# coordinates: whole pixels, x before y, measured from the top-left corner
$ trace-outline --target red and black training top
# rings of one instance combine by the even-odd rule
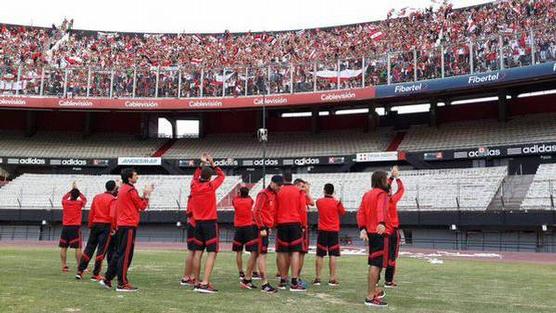
[[[386,228],[386,234],[391,234],[392,228],[388,210],[389,206],[389,196],[387,192],[379,188],[373,188],[373,189],[364,194],[357,215],[358,228],[362,229],[366,229],[367,233],[376,233],[376,229],[379,224],[384,224]]]
[[[342,203],[338,200],[331,196],[326,196],[321,198],[316,201],[316,204],[319,216],[318,223],[318,230],[322,231],[339,232],[340,230],[340,217],[345,215],[346,211]]]
[[[267,228],[271,228],[275,226],[275,219],[277,203],[277,194],[271,189],[267,187],[259,192],[256,198],[256,202],[254,208],[254,219],[259,229]]]
[[[191,193],[189,201],[189,206],[195,222],[204,221],[217,221],[217,207],[216,190],[223,184],[225,177],[225,173],[218,167],[214,167],[217,177],[211,181],[205,182],[201,181],[200,177],[201,169],[197,168],[191,183]]]
[[[287,224],[293,224],[297,223],[303,225],[303,215],[306,214],[306,198],[301,191],[295,186],[291,184],[284,184],[278,193],[277,198],[277,206],[275,218],[276,225]]]
[[[254,202],[251,197],[241,198],[243,197],[235,197],[232,202],[235,211],[234,222],[234,227],[243,227],[255,225],[253,213],[253,206]]]
[[[149,200],[141,198],[138,193],[134,186],[130,184],[124,184],[119,188],[118,196],[116,202],[116,219],[117,227],[137,227],[140,221],[140,212],[145,211],[149,203]]]
[[[80,194],[78,199],[74,200],[71,200],[71,193],[69,192],[62,197],[63,216],[63,226],[80,226],[82,223],[82,208],[86,205],[87,201],[86,197],[82,194]]]
[[[112,224],[112,219],[110,216],[111,206],[115,205],[116,197],[109,192],[104,192],[104,193],[96,195],[93,200],[89,214],[88,223],[88,227],[90,228],[96,223],[105,223]]]
[[[389,205],[389,209],[388,209],[392,227],[395,228],[399,228],[400,222],[399,224],[399,219],[397,207],[397,203],[400,201],[404,194],[405,190],[403,182],[398,178],[396,179],[397,187],[397,192],[390,197]],[[393,183],[392,182],[392,179],[390,179],[389,184]]]

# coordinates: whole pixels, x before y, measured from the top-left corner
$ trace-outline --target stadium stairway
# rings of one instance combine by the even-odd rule
[[[237,184],[223,199],[217,204],[217,208],[220,210],[228,210],[233,209],[233,206],[232,201],[237,194],[238,194],[240,189],[242,186],[242,184]]]
[[[161,157],[176,143],[177,139],[170,139],[167,141],[155,151],[151,157]]]
[[[397,151],[398,148],[403,140],[405,136],[406,132],[397,132],[395,136],[392,139],[386,150],[387,151]]]
[[[487,208],[487,210],[519,210],[522,203],[529,189],[535,175],[510,175],[505,178],[496,194]]]

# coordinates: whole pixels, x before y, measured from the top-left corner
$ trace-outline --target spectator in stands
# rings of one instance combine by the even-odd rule
[[[132,261],[137,228],[140,220],[140,213],[146,210],[149,204],[149,198],[155,186],[151,184],[143,189],[143,193],[141,198],[135,187],[139,177],[135,169],[130,168],[126,168],[121,171],[122,186],[119,188],[118,195],[115,205],[116,225],[117,229],[116,236],[117,245],[115,254],[110,262],[104,279],[100,281],[101,285],[107,288],[112,288],[111,282],[116,275],[118,276],[118,285],[115,291],[124,292],[134,292],[139,290],[128,282],[127,271]]]
[[[179,80],[178,65],[181,76],[181,97],[214,96],[289,92],[290,74],[293,79],[293,92],[313,91],[315,71],[336,70],[339,61],[341,70],[365,70],[365,84],[412,81],[416,73],[419,79],[438,78],[441,74],[444,61],[444,76],[469,74],[471,70],[470,60],[476,72],[499,69],[503,63],[505,67],[531,65],[533,53],[537,62],[556,61],[556,43],[554,37],[556,26],[556,7],[552,0],[525,0],[521,1],[497,1],[455,10],[448,1],[426,9],[404,9],[389,14],[386,20],[369,23],[296,31],[209,35],[187,34],[134,34],[73,31],[73,21],[64,20],[61,26],[50,29],[3,25],[0,29],[0,83],[0,92],[13,93],[18,89],[24,94],[37,94],[40,90],[40,78],[45,67],[44,94],[63,95],[64,69],[79,69],[68,75],[71,94],[82,94],[90,79],[90,96],[108,96],[111,82],[116,92],[115,96],[132,96],[134,80],[136,96],[152,97],[157,90],[160,96],[175,97]],[[326,90],[338,88],[338,80],[321,75],[317,76],[317,90]],[[360,82],[361,74],[340,80],[340,88],[356,87]],[[203,68],[204,85],[199,84]],[[21,85],[12,83],[19,76]],[[159,76],[158,90],[155,81]],[[413,62],[415,52],[417,64]],[[362,57],[366,68],[362,68]]]
[[[86,197],[83,195],[77,187],[77,183],[73,182],[71,190],[63,196],[62,200],[63,214],[63,226],[59,242],[59,246],[61,249],[60,253],[63,273],[69,271],[67,264],[67,247],[75,249],[75,255],[78,266],[81,258],[81,243],[82,241],[80,228],[82,223],[82,208],[86,205],[87,201]]]
[[[196,224],[194,233],[195,241],[194,250],[199,251],[207,250],[207,259],[205,263],[205,271],[203,279],[198,282],[195,286],[194,290],[201,293],[215,293],[218,291],[210,284],[210,280],[215,262],[217,253],[219,249],[219,236],[217,220],[216,195],[216,190],[223,184],[225,177],[225,173],[220,168],[216,166],[212,157],[208,154],[204,153],[201,158],[200,167],[197,169],[191,184],[191,196],[189,203]],[[193,267],[195,273],[200,273],[201,259],[202,253],[195,253]],[[213,173],[216,173],[217,177],[211,181]]]
[[[339,286],[337,275],[336,260],[340,255],[339,233],[340,229],[340,220],[341,216],[345,215],[346,211],[341,201],[334,197],[334,185],[327,182],[324,186],[324,197],[317,200],[316,204],[319,216],[318,223],[317,254],[316,261],[316,277],[312,284],[319,286],[321,283],[321,274],[324,263],[324,257],[329,254],[329,262],[330,276],[328,284],[331,286]]]

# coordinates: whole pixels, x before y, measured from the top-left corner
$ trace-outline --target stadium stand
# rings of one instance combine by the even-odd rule
[[[359,131],[344,131],[326,132],[317,134],[303,133],[277,133],[270,136],[267,145],[267,157],[323,156],[352,154],[360,152],[384,151],[393,136],[390,130],[385,128],[373,133],[366,133]],[[212,151],[213,157],[232,158],[257,158],[262,156],[264,150],[254,134],[235,134],[231,135],[209,135],[201,139],[180,139],[165,153],[164,157],[171,158],[195,158],[205,151]]]
[[[217,34],[145,34],[73,30],[73,21],[66,20],[58,27],[46,28],[3,24],[0,29],[0,44],[4,56],[0,62],[0,92],[7,94],[107,97],[188,97],[300,92],[312,91],[315,86],[319,90],[340,89],[462,75],[547,62],[556,60],[556,46],[553,35],[556,27],[556,7],[551,0],[499,1],[455,10],[448,1],[436,7],[418,10],[406,8],[398,12],[391,11],[386,20],[369,23],[294,31],[232,34],[228,32]],[[182,87],[178,94],[179,73],[175,66],[180,66]],[[341,84],[331,72],[342,72]],[[365,70],[365,83],[360,79]]]
[[[526,210],[536,209],[537,210],[554,210],[555,199],[553,198],[556,193],[556,164],[541,164],[538,169],[534,177],[526,196],[521,205],[521,209]]]
[[[69,191],[72,182],[76,181],[79,189],[88,199],[87,210],[90,206],[92,200],[95,195],[104,191],[104,185],[107,180],[119,178],[114,175],[77,175],[23,174],[4,187],[0,189],[0,207],[5,208],[40,209],[61,209],[61,202],[63,195]],[[158,210],[185,210],[190,190],[190,183],[192,176],[170,175],[141,175],[140,180],[136,186],[139,191],[147,184],[154,183],[155,191],[152,195],[149,209]],[[222,201],[240,183],[241,178],[237,176],[228,176],[217,192],[217,201]]]
[[[442,124],[437,128],[422,125],[416,126],[412,126],[407,132],[404,139],[398,149],[405,151],[420,151],[450,149],[467,148],[485,146],[507,145],[540,142],[552,141],[556,140],[556,114],[535,114],[515,117],[506,123],[501,123],[490,119],[473,121],[458,122]]]
[[[484,168],[449,169],[400,171],[400,176],[405,184],[406,193],[398,205],[399,210],[409,211],[414,210],[432,211],[443,210],[485,210],[498,190],[502,181],[507,174],[507,167],[490,167]],[[337,196],[341,199],[347,209],[357,211],[363,194],[370,189],[371,175],[370,171],[362,173],[338,173],[316,174],[295,174],[294,178],[304,179],[310,183],[314,198],[322,197],[323,184],[330,183],[335,184]],[[251,190],[256,191],[262,189],[262,180]],[[266,182],[270,181],[271,175],[267,175]],[[394,192],[397,190],[394,183]]]
[[[3,156],[63,157],[102,158],[110,158],[130,156],[142,156],[147,157],[153,155],[167,139],[152,139],[140,140],[136,137],[129,135],[113,133],[107,134],[97,133],[85,138],[81,134],[66,132],[39,132],[35,135],[31,137],[25,137],[22,133],[16,132],[0,131],[0,150]]]

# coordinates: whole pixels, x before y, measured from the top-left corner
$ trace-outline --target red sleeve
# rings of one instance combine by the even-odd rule
[[[262,215],[262,210],[264,209],[264,205],[267,199],[267,197],[265,193],[264,192],[260,192],[257,196],[254,208],[254,216],[255,222],[259,228],[265,227],[264,222]]]
[[[343,205],[341,201],[338,201],[338,214],[341,216],[345,215],[346,213],[345,207]]]
[[[199,178],[201,174],[201,167],[197,167],[197,168],[194,173],[193,177],[193,181],[194,180],[200,179]]]
[[[377,221],[378,224],[382,223],[383,224],[385,223],[386,215],[387,217],[388,203],[388,199],[389,201],[387,194],[384,192],[380,192],[378,195],[376,211]]]
[[[130,189],[130,196],[131,200],[136,208],[138,208],[139,211],[143,211],[146,210],[147,207],[149,202],[148,199],[144,199],[140,197],[136,189]]]
[[[64,205],[68,200],[69,202],[69,199],[71,196],[70,192],[69,192],[65,194],[62,199],[62,205]]]
[[[300,192],[300,198],[298,210],[303,226],[307,226],[308,222],[307,219],[307,198],[305,194],[301,194]]]
[[[225,174],[224,173],[220,167],[217,167],[215,168],[217,176],[211,183],[214,190],[218,189],[222,184],[223,183],[225,178]]]
[[[191,196],[192,195],[188,196],[188,199],[186,209],[186,215],[188,218],[192,217],[192,212],[190,204],[191,200]]]
[[[89,212],[88,221],[88,228],[91,229],[93,224],[94,217],[96,209],[96,199],[93,199],[93,201]]]
[[[87,198],[81,193],[80,194],[80,198],[82,203],[82,207],[85,207],[87,202]]]
[[[307,193],[305,193],[306,201],[306,205],[313,206],[315,205],[315,202],[313,198]]]
[[[359,209],[357,213],[357,222],[359,229],[366,229],[367,223],[368,214],[366,206],[366,196],[364,195],[361,202]]]
[[[112,230],[115,230],[117,227],[117,220],[116,199],[113,199],[110,204],[110,215],[112,223]]]
[[[405,191],[404,185],[403,185],[402,181],[398,178],[396,181],[398,189],[397,190],[397,191],[391,198],[394,204],[397,204],[403,196]]]

